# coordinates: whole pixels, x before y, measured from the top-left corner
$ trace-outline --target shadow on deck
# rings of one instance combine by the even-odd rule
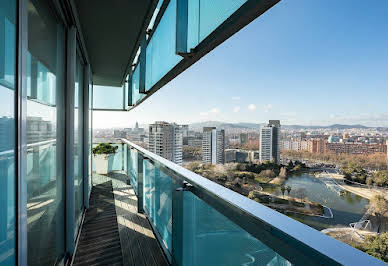
[[[157,241],[149,223],[144,215],[137,213],[137,198],[131,186],[126,184],[127,176],[120,173],[113,173],[108,176],[93,174],[93,181],[94,184],[90,200],[90,207],[86,213],[84,222],[73,265],[161,265],[169,265]]]

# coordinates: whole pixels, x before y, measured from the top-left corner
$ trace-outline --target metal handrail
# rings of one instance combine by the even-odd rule
[[[190,191],[252,235],[289,261],[296,264],[312,265],[316,264],[325,265],[385,265],[383,262],[373,257],[324,234],[263,205],[190,171],[127,140],[122,138],[122,142],[135,149],[145,157],[150,159],[169,172],[173,174],[171,178],[180,178],[194,186]]]
[[[56,139],[52,139],[48,140],[39,142],[31,143],[26,145],[27,147],[28,148],[26,149],[49,144],[52,144],[56,142]],[[15,152],[15,150],[13,149],[5,151],[1,152],[0,151],[0,156],[1,156],[12,154],[12,156]]]
[[[52,144],[56,142],[56,139],[50,139],[48,140],[43,141],[39,142],[38,142],[27,144],[27,148],[31,148],[44,145],[48,144]]]

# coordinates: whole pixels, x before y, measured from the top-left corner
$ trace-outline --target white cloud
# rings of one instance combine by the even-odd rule
[[[233,108],[233,112],[239,112],[241,108],[239,107],[241,106],[236,106]]]
[[[205,112],[200,112],[200,116],[208,116],[210,114],[216,114],[220,113],[220,110],[217,108],[215,107]]]
[[[283,112],[285,113],[281,113],[281,115],[286,116],[295,116],[298,114],[295,112]]]
[[[233,95],[232,100],[236,100],[237,101],[241,99],[241,97],[239,96],[234,96]]]
[[[266,113],[270,111],[273,107],[272,104],[268,104],[264,105],[264,112],[266,112]]]
[[[256,109],[256,105],[254,104],[249,104],[248,106],[248,110],[253,111]]]
[[[220,112],[218,108],[213,108],[208,112],[211,113],[219,113]]]

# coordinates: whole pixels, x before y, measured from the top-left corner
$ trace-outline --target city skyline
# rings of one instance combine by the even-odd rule
[[[362,124],[366,126],[388,126],[388,114],[385,101],[388,97],[388,37],[384,33],[388,23],[385,18],[388,8],[388,3],[377,1],[368,4],[362,1],[282,1],[261,17],[249,25],[157,92],[140,106],[127,113],[111,112],[103,113],[95,111],[94,120],[96,127],[134,124],[136,120],[142,124],[160,120],[175,121],[179,123],[188,123],[214,120],[226,122],[246,122],[263,123],[273,117],[280,119],[284,125],[294,124],[303,125]]]

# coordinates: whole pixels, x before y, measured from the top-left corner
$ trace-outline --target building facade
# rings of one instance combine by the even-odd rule
[[[272,161],[277,164],[280,160],[280,149],[281,145],[280,138],[280,120],[270,120],[267,126],[260,127],[260,161],[263,162],[268,161]]]
[[[182,161],[183,151],[182,152],[183,141],[182,130],[180,126],[175,124],[171,124],[166,122],[159,122],[149,125],[148,149],[152,152],[156,154],[177,164],[182,165]]]
[[[217,164],[225,164],[225,130],[217,130],[216,127],[205,127],[203,128],[202,151],[202,159],[203,163],[209,163],[214,165]]]
[[[172,161],[177,164],[180,165],[182,165],[183,161],[183,138],[184,130],[185,130],[184,126],[179,125],[175,124],[172,124],[173,129],[174,133],[173,140],[173,157]]]
[[[340,154],[367,154],[382,153],[386,154],[387,152],[387,145],[383,144],[373,144],[351,143],[326,143],[325,147],[325,151]]]

